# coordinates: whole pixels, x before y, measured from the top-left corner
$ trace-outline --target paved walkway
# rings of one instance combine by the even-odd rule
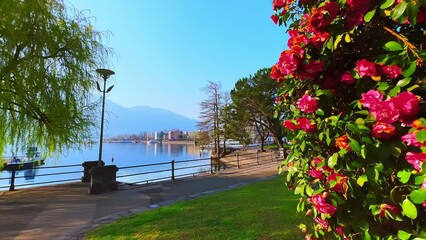
[[[208,194],[247,184],[247,183],[264,179],[276,175],[279,161],[265,164],[238,169],[230,169],[213,174],[178,180],[171,182],[155,183],[148,185],[131,186],[127,185],[120,185],[118,191],[94,195],[87,195],[88,183],[73,183],[19,190],[12,192],[0,192],[0,235],[2,239],[83,239],[85,232],[101,224],[108,223],[127,215],[174,203],[174,202],[198,197]]]

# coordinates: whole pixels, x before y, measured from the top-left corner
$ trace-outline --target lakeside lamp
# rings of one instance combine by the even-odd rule
[[[103,89],[102,91],[99,82],[96,82],[97,86],[97,90],[102,93],[102,106],[101,121],[100,138],[99,145],[99,149],[98,166],[102,166],[102,156],[103,136],[104,117],[105,105],[105,95],[111,91],[114,86],[115,85],[110,86],[107,90],[106,87],[106,82],[107,80],[110,76],[115,74],[115,72],[111,70],[107,69],[96,69],[96,72],[100,74],[104,81]]]

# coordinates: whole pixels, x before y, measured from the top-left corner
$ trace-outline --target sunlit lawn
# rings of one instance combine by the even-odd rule
[[[86,235],[86,239],[222,239],[303,239],[302,233],[295,227],[304,217],[296,213],[296,206],[298,198],[285,188],[282,176],[273,179],[256,183],[243,187],[189,201],[185,201],[140,214],[125,218],[113,224],[102,226]]]

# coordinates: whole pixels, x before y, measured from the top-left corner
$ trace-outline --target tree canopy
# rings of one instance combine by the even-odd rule
[[[60,0],[33,0],[29,1],[15,0],[0,1],[0,130],[1,134],[0,149],[3,153],[7,145],[23,149],[30,146],[41,146],[49,152],[60,150],[73,145],[90,136],[90,129],[94,124],[95,108],[90,102],[91,91],[94,87],[95,69],[107,66],[108,57],[111,51],[102,43],[103,34],[95,30],[87,17],[68,7]]]
[[[283,128],[280,119],[280,114],[276,115],[274,105],[278,90],[277,90],[280,85],[278,82],[272,80],[269,74],[270,70],[269,67],[258,71],[252,76],[238,80],[234,88],[231,92],[231,96],[236,114],[240,120],[244,125],[243,121],[247,121],[251,127],[255,127],[257,133],[262,139],[266,138],[269,134],[272,134],[277,144],[282,147]]]

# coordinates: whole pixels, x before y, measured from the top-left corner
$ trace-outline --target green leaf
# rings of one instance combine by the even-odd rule
[[[352,124],[347,124],[346,127],[350,130],[355,133],[359,133],[361,132],[360,130],[356,125]]]
[[[426,140],[426,130],[421,130],[419,131],[415,134],[415,136],[416,140],[420,142],[420,143],[424,143]]]
[[[300,146],[300,148],[303,152],[305,149],[306,143],[307,142],[303,141]]]
[[[411,192],[410,195],[411,200],[416,204],[422,204],[426,199],[426,189],[424,188],[420,189],[418,189]]]
[[[379,82],[378,84],[378,88],[379,90],[384,91],[388,89],[390,87],[389,84],[388,84],[385,82]]]
[[[346,33],[345,35],[345,39],[344,37],[346,43],[352,42],[351,41],[351,39],[350,34]]]
[[[371,237],[368,231],[368,229],[364,231],[364,240],[371,240]]]
[[[333,37],[330,37],[327,41],[325,45],[326,45],[327,48],[333,51],[333,39],[334,41]]]
[[[384,49],[388,51],[402,51],[403,49],[403,48],[400,43],[399,43],[395,41],[391,41],[387,42],[384,46]]]
[[[424,161],[422,165],[422,172],[425,173],[426,171],[426,161]]]
[[[408,171],[399,171],[397,174],[397,176],[400,182],[404,184],[408,182],[412,173]]]
[[[409,77],[416,71],[416,67],[417,67],[416,61],[413,61],[407,69],[402,72],[402,75],[407,78],[408,77]]]
[[[328,160],[328,165],[330,168],[334,168],[334,167],[337,163],[338,157],[338,153],[334,153]]]
[[[317,97],[324,95],[328,97],[332,97],[334,95],[332,91],[330,90],[325,90],[319,89],[321,90],[316,90],[315,94],[316,94]]]
[[[407,3],[405,1],[401,1],[391,12],[391,16],[393,20],[398,20],[398,18],[400,18],[404,12],[407,6]]]
[[[411,77],[407,77],[398,81],[397,86],[402,87],[403,87],[410,83],[412,78]]]
[[[342,39],[342,34],[341,34],[337,36],[335,41],[334,42],[334,46],[333,44],[335,50],[338,46],[338,45]]]
[[[364,21],[366,22],[370,22],[370,20],[374,17],[376,10],[377,9],[374,9],[372,10],[367,13],[366,14],[364,17]]]
[[[398,230],[398,234],[396,235],[398,235],[398,239],[403,240],[408,240],[410,237],[412,235],[404,231],[400,230]]]
[[[362,145],[361,150],[361,154],[362,158],[366,159],[366,150],[365,145]]]
[[[313,192],[312,186],[311,188],[309,185],[306,185],[306,186],[305,190],[306,188],[306,193],[308,196],[312,196]]]
[[[350,148],[355,152],[359,153],[361,150],[361,149],[360,145],[358,141],[354,139],[352,139],[349,143]]]
[[[420,175],[420,176],[415,177],[415,184],[417,185],[421,185],[422,184],[424,180],[424,176]],[[426,164],[426,161],[425,162]]]
[[[388,95],[391,97],[393,97],[397,96],[400,92],[400,90],[401,90],[399,86],[395,86],[394,88],[390,90]]]
[[[418,0],[418,2],[419,2],[421,6],[426,6],[426,0]]]
[[[301,194],[303,197],[305,188],[306,185],[304,184],[300,185],[298,185],[295,189],[294,194]]]
[[[402,206],[403,214],[408,217],[412,219],[416,219],[417,217],[417,209],[415,205],[414,205],[408,198],[403,201]]]
[[[416,84],[407,89],[407,91],[411,92],[413,90],[420,87],[420,86]]]
[[[354,113],[357,113],[355,114],[365,115],[369,115],[370,114],[368,110],[361,110]]]
[[[360,175],[362,176],[358,177],[357,182],[358,185],[362,187],[363,187],[364,183],[367,182],[368,182],[368,177],[365,175]]]
[[[380,9],[385,9],[393,5],[395,1],[396,0],[387,0],[382,4],[380,5]]]
[[[320,116],[324,116],[324,110],[323,110],[319,108],[316,112],[316,114]]]
[[[406,12],[407,13],[409,22],[413,25],[416,25],[417,17],[417,13],[418,15],[419,10],[418,6],[413,3],[413,1],[409,1],[407,5]]]

